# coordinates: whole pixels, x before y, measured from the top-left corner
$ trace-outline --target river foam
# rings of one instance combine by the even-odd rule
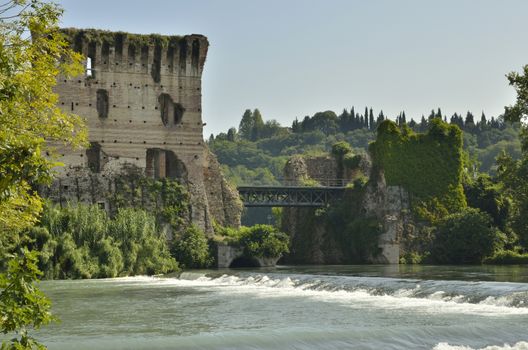
[[[465,346],[455,345],[451,345],[447,343],[440,343],[435,346],[432,350],[528,350],[528,342],[521,341],[513,345],[505,344],[501,346],[497,345],[489,346],[482,348],[476,349],[471,347]]]
[[[309,298],[315,301],[330,303],[337,303],[344,307],[352,307],[356,309],[374,308],[400,310],[408,309],[422,314],[435,313],[457,313],[490,316],[528,315],[528,285],[520,283],[473,282],[457,281],[437,281],[368,277],[341,276],[296,275],[246,273],[209,275],[190,272],[180,274],[179,278],[157,277],[133,277],[109,280],[119,283],[134,283],[207,289],[215,288],[217,292],[236,296],[251,295],[256,298]]]

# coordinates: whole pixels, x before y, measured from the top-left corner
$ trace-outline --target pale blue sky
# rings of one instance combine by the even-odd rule
[[[137,33],[185,34],[196,33],[209,37],[210,46],[203,79],[203,118],[207,125],[203,136],[224,131],[237,125],[245,108],[259,108],[265,119],[276,119],[285,125],[290,125],[293,119],[328,109],[338,112],[353,105],[361,112],[365,106],[372,106],[376,113],[381,109],[392,118],[404,109],[409,117],[419,118],[434,108],[441,107],[443,112],[449,114],[470,110],[479,115],[483,109],[488,116],[501,114],[504,106],[513,102],[516,95],[503,76],[509,71],[518,70],[528,62],[528,0],[449,0],[437,1],[415,0],[261,0],[190,0],[186,1],[136,0],[58,0],[65,10],[62,26],[127,31]]]

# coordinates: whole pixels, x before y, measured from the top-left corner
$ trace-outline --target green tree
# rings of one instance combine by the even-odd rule
[[[470,207],[477,208],[484,212],[488,213],[492,217],[494,226],[496,226],[502,230],[506,229],[507,220],[509,216],[510,202],[508,197],[503,193],[501,184],[494,182],[490,176],[486,174],[481,174],[473,182],[464,184],[464,191],[466,196],[467,202]]]
[[[352,152],[352,149],[348,143],[344,141],[342,141],[335,143],[332,147],[332,154],[336,159],[338,169],[337,174],[338,178],[342,180],[344,173],[344,159],[346,155]]]
[[[496,228],[492,224],[492,219],[488,214],[473,208],[466,208],[460,212],[446,216],[439,221],[434,231],[434,237],[432,253],[432,258],[435,262],[440,263],[456,264],[460,263],[467,264],[481,263],[485,257],[490,256],[498,250],[502,248],[505,238],[503,234]]]
[[[253,120],[253,126],[251,132],[251,138],[249,138],[253,141],[260,139],[263,133],[264,129],[264,124],[262,116],[259,110],[256,108],[253,112],[252,116]]]
[[[191,226],[181,233],[175,236],[171,249],[171,253],[184,268],[205,268],[211,266],[212,260],[209,250],[208,242],[204,232],[199,229],[195,226]]]
[[[19,235],[35,223],[42,208],[42,201],[34,189],[36,185],[47,183],[51,180],[51,168],[55,165],[53,144],[84,145],[86,141],[86,133],[82,118],[65,113],[57,107],[58,96],[52,91],[59,74],[70,76],[82,72],[81,56],[69,49],[58,28],[58,23],[62,10],[54,4],[36,0],[15,0],[0,5],[0,16],[3,16],[0,28],[0,150],[0,223],[1,259],[6,259],[5,249],[9,249],[9,242],[17,241]],[[3,289],[2,302],[24,314],[8,313],[0,317],[0,331],[5,332],[20,331],[21,339],[16,338],[11,345],[3,344],[7,348],[31,348],[36,344],[26,342],[25,328],[31,324],[38,326],[51,319],[47,316],[49,307],[44,298],[36,297],[32,300],[33,306],[27,304],[29,300],[21,293],[10,293]],[[22,286],[32,293],[40,293],[32,285],[39,275],[28,260],[21,263],[14,260],[8,264],[15,272],[0,275],[3,286]]]
[[[226,135],[227,140],[232,142],[236,141],[237,135],[236,128],[230,128],[227,133],[227,137]]]
[[[528,247],[528,217],[526,214],[528,211],[528,127],[522,122],[520,135],[522,155],[520,160],[515,160],[510,156],[506,154],[502,154],[497,160],[498,166],[498,174],[499,178],[505,185],[505,189],[511,197],[513,201],[512,210],[512,226],[514,230],[520,238],[525,247]],[[505,116],[506,120],[517,122],[521,121],[525,122],[528,117],[528,65],[524,65],[522,74],[515,72],[509,73],[507,77],[511,86],[515,88],[517,95],[517,99],[515,104],[505,108]]]
[[[25,248],[20,253],[14,256],[9,263],[7,273],[0,275],[0,325],[3,333],[9,333],[13,332],[18,335],[11,344],[3,343],[1,349],[42,349],[45,348],[28,334],[28,328],[38,329],[54,320],[50,310],[51,304],[48,298],[34,286],[41,274],[37,267],[37,256],[36,252],[30,252]]]
[[[250,140],[254,124],[253,115],[253,114],[250,109],[246,109],[246,110],[243,115],[239,125],[238,132],[239,134],[243,139]]]

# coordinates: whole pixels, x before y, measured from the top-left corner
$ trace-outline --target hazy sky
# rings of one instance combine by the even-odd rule
[[[259,108],[265,119],[276,119],[284,125],[291,125],[292,119],[330,109],[339,114],[343,108],[356,107],[356,111],[372,106],[376,114],[381,110],[392,118],[403,109],[409,117],[417,119],[437,106],[450,116],[453,112],[465,113],[468,109],[479,116],[483,109],[488,116],[501,114],[504,106],[514,102],[515,94],[505,79],[505,74],[528,63],[528,0],[447,0],[437,1],[415,0],[260,0],[164,0],[59,0],[65,11],[62,26],[126,31],[136,33],[186,34],[195,33],[204,34],[209,38],[210,46],[203,77],[203,118],[207,125],[203,135],[220,132],[238,124],[243,111],[248,108]]]

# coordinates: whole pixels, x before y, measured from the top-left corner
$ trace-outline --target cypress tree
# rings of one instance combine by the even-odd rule
[[[373,110],[374,109],[370,108],[369,113],[369,124],[370,130],[375,130],[376,128],[376,126],[374,118]]]
[[[243,115],[239,125],[239,129],[238,131],[240,136],[246,140],[250,140],[252,135],[252,131],[254,126],[253,114],[250,109],[246,109],[246,110]]]
[[[252,116],[253,122],[253,127],[251,131],[251,141],[255,141],[259,139],[261,136],[262,132],[264,128],[264,124],[263,119],[259,110],[255,109]]]

